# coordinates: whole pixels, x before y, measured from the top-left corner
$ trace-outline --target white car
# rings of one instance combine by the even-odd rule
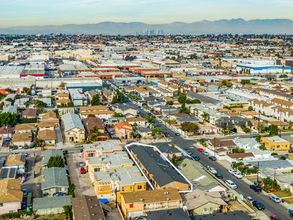
[[[208,156],[208,152],[204,151],[201,153],[205,155]]]
[[[252,197],[248,196],[247,198],[246,196],[246,200],[251,204],[255,201],[254,200]]]
[[[240,179],[244,178],[243,177],[240,172],[234,172],[233,174],[236,178]]]
[[[210,167],[208,168],[210,172],[214,174],[218,173],[216,169],[212,167]]]
[[[232,181],[230,180],[228,180],[225,182],[227,185],[228,186],[232,189],[237,189],[237,185]]]
[[[232,169],[231,169],[228,171],[230,174],[234,174],[236,172]]]
[[[270,196],[270,199],[277,203],[281,202],[281,201],[278,197],[274,196]]]

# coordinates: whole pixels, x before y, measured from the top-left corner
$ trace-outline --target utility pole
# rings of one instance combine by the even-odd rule
[[[281,112],[280,115],[280,132],[279,137],[281,137]]]
[[[260,112],[259,114],[258,127],[258,133],[260,133]]]
[[[276,180],[275,177],[276,173],[276,169],[274,169],[274,189],[275,187]]]
[[[257,175],[257,185],[259,181],[259,162],[258,160],[258,164]]]

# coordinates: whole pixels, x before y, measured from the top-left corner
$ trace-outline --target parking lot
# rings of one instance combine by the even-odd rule
[[[80,168],[79,162],[82,161],[83,163],[83,159],[79,156],[81,154],[77,153],[79,154],[74,154],[68,155],[67,160],[68,170],[69,168],[70,179],[71,183],[75,184],[76,188],[75,189],[75,196],[78,197],[84,195],[92,195],[90,196],[96,195],[92,183],[90,182],[90,178],[88,173],[82,174],[80,172]]]

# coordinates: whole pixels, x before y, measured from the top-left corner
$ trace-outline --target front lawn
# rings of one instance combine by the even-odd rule
[[[287,202],[289,204],[293,204],[293,198],[287,198],[289,199],[284,199],[286,203]]]
[[[285,197],[287,197],[292,196],[290,192],[286,191],[277,191],[279,192],[274,192],[273,194],[280,198]]]

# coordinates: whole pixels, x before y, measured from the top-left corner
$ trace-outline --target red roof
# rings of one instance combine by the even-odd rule
[[[122,122],[119,123],[115,126],[119,129],[129,129],[126,127],[130,127],[132,131],[132,126],[127,122],[122,121]]]

